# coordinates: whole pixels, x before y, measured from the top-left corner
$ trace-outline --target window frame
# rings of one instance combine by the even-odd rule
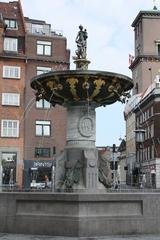
[[[37,75],[38,75],[49,72],[53,69],[50,67],[45,67],[37,66]]]
[[[2,119],[1,122],[1,137],[18,138],[19,136],[19,120],[12,120],[6,119]],[[5,127],[4,128],[4,124],[6,121],[7,126]],[[16,129],[13,125],[14,125],[15,122],[17,126],[16,125]],[[10,127],[9,128],[9,124],[10,122],[12,126]],[[13,134],[9,134],[9,130],[10,132]],[[14,133],[15,130],[15,135]],[[5,132],[6,130],[6,134]]]
[[[6,19],[4,20],[7,25],[7,29],[16,30],[18,30],[18,24],[16,20],[14,19]],[[12,26],[12,23],[14,23],[14,26]],[[8,22],[8,23],[7,24],[7,22]]]
[[[37,40],[37,55],[44,56],[51,56],[52,54],[52,42],[50,41]],[[49,47],[49,53],[50,51],[49,55],[47,52],[48,50],[47,50]]]
[[[56,146],[53,146],[53,155],[57,154],[56,153]]]
[[[4,49],[3,47],[4,51],[13,52],[18,52],[18,38],[5,37],[4,40]]]
[[[36,147],[35,150],[35,157],[38,158],[42,157],[49,158],[51,157],[51,149],[49,148],[44,148]],[[47,149],[48,151],[47,155],[46,153],[45,155]]]
[[[44,26],[41,24],[33,24],[32,22],[32,27],[31,28],[32,34],[42,34],[44,29]]]
[[[20,94],[18,93],[2,93],[2,106],[20,106]],[[16,98],[17,96],[17,100],[15,101],[14,102],[14,98]],[[7,100],[5,99],[8,98]]]
[[[21,67],[19,66],[12,66],[4,65],[3,68],[3,78],[5,78],[9,79],[7,78],[12,79],[20,79],[21,77]],[[16,72],[17,70],[17,74],[16,76]],[[8,75],[6,74],[8,71]]]
[[[11,152],[3,151],[1,154],[1,158],[2,162],[4,160],[7,162],[11,162],[14,161],[16,164],[17,160],[17,152]],[[3,154],[11,154],[16,156],[16,159],[11,158],[13,159],[12,160],[8,160],[3,159]]]
[[[36,136],[39,137],[50,137],[51,135],[51,121],[49,120],[36,120],[35,126],[36,130]],[[45,131],[48,131],[48,134],[45,134]],[[38,132],[40,131],[41,133]],[[46,121],[46,125],[45,123]]]
[[[47,101],[45,99],[41,99],[38,101],[36,101],[36,108],[39,109],[50,109],[51,108],[51,104]],[[47,107],[47,105],[48,105],[48,106]]]

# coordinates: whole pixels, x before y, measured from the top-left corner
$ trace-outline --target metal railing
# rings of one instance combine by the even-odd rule
[[[145,188],[134,187],[126,185],[124,186],[120,186],[117,188],[116,189],[112,187],[101,190],[102,189],[96,189],[94,192],[94,188],[92,191],[88,189],[82,190],[67,189],[63,190],[56,190],[52,188],[28,188],[22,187],[22,188],[15,185],[12,186],[8,185],[1,185],[0,188],[0,192],[46,192],[59,193],[57,192],[64,193],[80,193],[78,192],[85,193],[160,193],[160,188]]]

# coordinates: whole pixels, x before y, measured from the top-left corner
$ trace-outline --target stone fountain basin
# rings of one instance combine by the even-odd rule
[[[133,83],[132,79],[124,75],[116,73],[103,71],[89,70],[68,70],[66,71],[53,71],[43,74],[37,76],[32,79],[31,83],[31,87],[37,91],[36,96],[37,94],[37,99],[43,98],[52,103],[52,105],[58,104],[63,105],[70,103],[77,103],[82,101],[95,102],[98,106],[111,104],[121,99],[119,97],[123,95],[133,87]]]

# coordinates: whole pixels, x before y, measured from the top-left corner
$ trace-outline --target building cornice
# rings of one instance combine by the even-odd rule
[[[14,59],[19,60],[23,60],[28,62],[29,61],[47,62],[52,63],[59,64],[65,64],[70,65],[70,62],[66,61],[54,60],[43,58],[38,58],[23,56],[18,56],[4,55],[0,55],[0,59],[12,59],[12,60]]]
[[[158,89],[154,88],[147,96],[138,103],[138,106],[137,104],[133,110],[135,113],[139,111],[139,108],[143,108],[145,106],[153,100],[158,97],[160,97],[160,91],[157,92],[156,90]]]
[[[70,62],[66,61],[54,60],[43,58],[36,58],[32,57],[34,58],[30,57],[26,57],[26,60],[29,61],[33,61],[46,62],[58,64],[68,64],[69,66]]]
[[[135,27],[137,23],[138,23],[140,19],[145,17],[146,18],[160,18],[160,11],[158,10],[150,10],[148,11],[140,11],[131,25],[133,27]]]
[[[6,55],[0,54],[0,58],[1,60],[4,59],[13,59],[11,60],[15,59],[18,60],[16,59],[21,60],[26,60],[26,57],[24,56],[18,56]]]
[[[49,35],[45,34],[47,35],[39,34],[33,33],[35,34],[28,32],[26,32],[26,36],[29,37],[36,38],[40,38],[38,37],[45,39],[46,40],[47,39],[51,40],[58,39],[68,40],[67,39],[65,36],[62,35],[58,35],[54,34],[56,35],[51,34]]]
[[[129,67],[129,69],[133,70],[138,63],[143,62],[154,62],[152,61],[160,62],[160,56],[156,55],[138,55]]]

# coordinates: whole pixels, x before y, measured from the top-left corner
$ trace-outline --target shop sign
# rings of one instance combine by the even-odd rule
[[[43,161],[34,161],[33,166],[34,168],[38,168],[42,167],[47,168],[51,168],[52,166],[52,162],[46,161],[41,162]]]

